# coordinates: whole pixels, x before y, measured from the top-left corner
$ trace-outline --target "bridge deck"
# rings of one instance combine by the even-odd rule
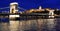
[[[50,15],[46,13],[44,14],[40,13],[36,13],[26,14],[15,13],[17,14],[9,13],[0,13],[0,15],[4,16],[9,15],[15,15],[26,16],[48,16]]]

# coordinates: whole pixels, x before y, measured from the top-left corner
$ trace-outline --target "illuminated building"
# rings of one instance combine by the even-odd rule
[[[42,8],[40,5],[39,9],[41,10]]]

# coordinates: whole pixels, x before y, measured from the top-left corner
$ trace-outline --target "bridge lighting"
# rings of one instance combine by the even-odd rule
[[[14,3],[10,3],[10,13],[17,13],[18,11],[18,3],[16,2],[12,2]],[[20,15],[9,15],[10,20],[12,18],[20,17],[18,16]]]
[[[18,3],[16,2],[12,2],[14,3],[10,3],[10,13],[14,13],[18,12]]]
[[[54,18],[54,10],[50,10],[49,13],[50,17],[49,15],[49,18],[52,17]]]

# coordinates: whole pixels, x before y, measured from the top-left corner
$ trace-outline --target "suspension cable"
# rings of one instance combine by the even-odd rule
[[[0,10],[2,9],[6,9],[11,7],[2,7],[4,8],[0,8]],[[25,10],[27,9],[21,8],[23,7],[18,7],[18,9]]]
[[[6,9],[11,7],[2,7],[4,8],[0,8],[0,10],[2,9]]]
[[[25,10],[27,9],[21,8],[23,7],[18,7],[18,9]]]

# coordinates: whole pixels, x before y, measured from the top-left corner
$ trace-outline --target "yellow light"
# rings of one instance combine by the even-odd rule
[[[14,18],[19,17],[19,15],[9,15],[9,18]]]

